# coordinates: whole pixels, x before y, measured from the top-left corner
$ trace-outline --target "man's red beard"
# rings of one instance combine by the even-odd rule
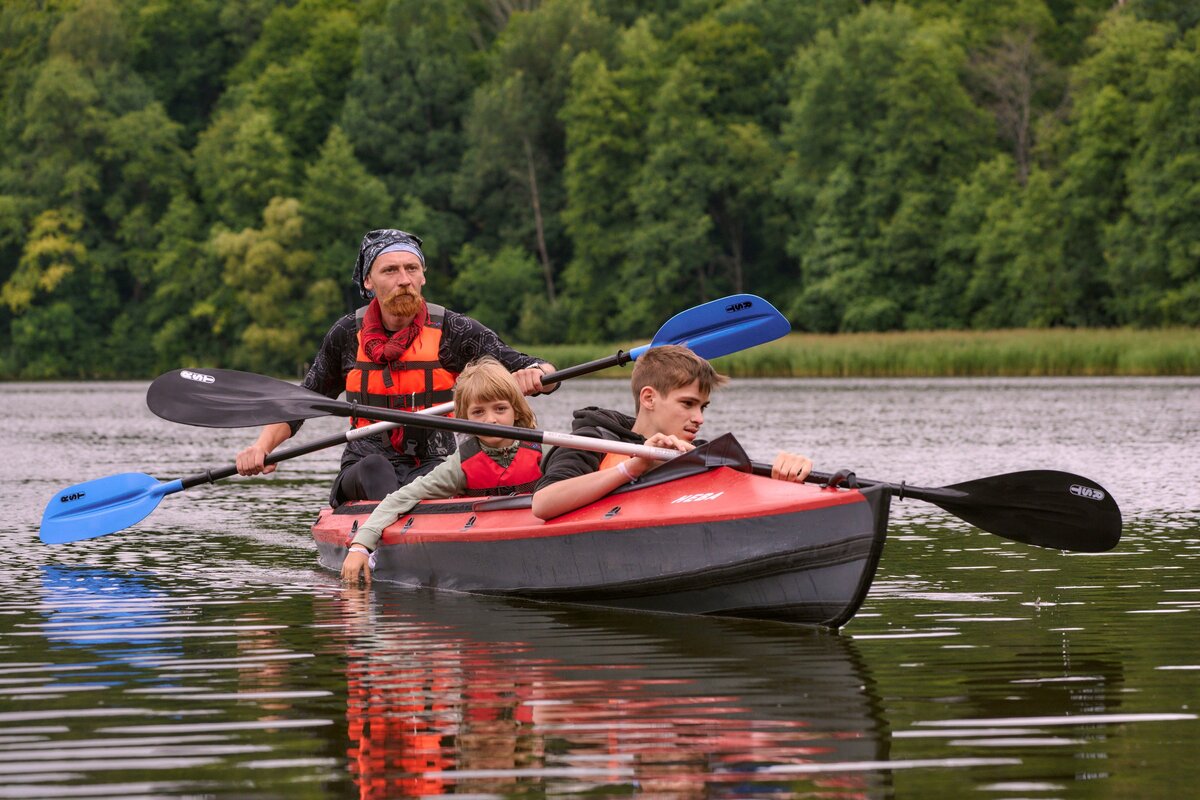
[[[409,318],[415,316],[420,310],[422,306],[422,298],[419,292],[413,292],[403,289],[398,289],[385,299],[380,300],[382,307],[392,315],[402,318]]]

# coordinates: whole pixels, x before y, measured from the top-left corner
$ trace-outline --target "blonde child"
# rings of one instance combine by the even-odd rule
[[[530,491],[540,476],[541,446],[502,438],[481,436],[469,438],[441,464],[426,475],[390,494],[376,507],[365,524],[358,529],[343,563],[341,573],[344,582],[357,582],[361,576],[370,584],[369,557],[379,542],[383,530],[423,500],[453,497],[509,494]],[[536,424],[535,416],[515,379],[498,361],[489,356],[472,361],[458,377],[454,391],[455,415],[462,419],[493,424],[533,428]]]

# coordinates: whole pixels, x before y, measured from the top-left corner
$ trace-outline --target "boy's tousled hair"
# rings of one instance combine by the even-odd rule
[[[715,389],[727,384],[730,378],[717,372],[709,362],[686,347],[678,345],[663,345],[649,348],[636,360],[631,379],[631,387],[635,403],[635,410],[639,407],[641,390],[648,385],[663,395],[698,380],[700,391],[707,396]]]
[[[489,402],[504,400],[512,405],[515,418],[514,425],[518,427],[536,428],[536,417],[513,376],[492,356],[483,356],[469,363],[459,376],[454,388],[455,415],[461,419],[467,419],[467,409],[473,403]]]

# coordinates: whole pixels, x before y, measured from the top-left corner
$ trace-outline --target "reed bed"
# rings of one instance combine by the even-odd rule
[[[1031,329],[983,331],[934,331],[827,335],[817,334],[792,334],[780,340],[716,360],[719,370],[736,377],[969,377],[1074,376],[1200,376],[1200,328],[1173,328],[1150,330],[1116,329]],[[578,364],[631,348],[637,342],[608,345],[531,346],[524,351],[536,353],[560,365]],[[629,366],[622,370],[610,369],[598,374],[603,377],[628,375]]]

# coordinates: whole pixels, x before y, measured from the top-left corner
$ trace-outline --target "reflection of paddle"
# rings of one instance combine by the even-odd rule
[[[235,466],[230,466],[165,483],[143,473],[125,473],[78,484],[59,491],[47,506],[41,525],[41,540],[47,543],[63,543],[102,536],[130,526],[150,515],[163,496],[238,474]],[[780,338],[790,331],[789,323],[770,303],[754,295],[739,294],[702,304],[675,315],[662,326],[650,344],[543,376],[544,385],[630,363],[650,348],[667,344],[685,344],[705,358],[716,358]],[[270,454],[264,461],[268,465],[395,428],[403,423],[382,421]],[[451,402],[418,412],[427,415],[447,414],[454,408]],[[373,407],[365,416],[374,420],[381,417]],[[314,416],[309,413],[271,422],[286,421]],[[175,375],[202,375],[198,371],[182,371]],[[237,422],[235,426],[252,425],[256,423]]]
[[[924,488],[885,483],[897,497],[928,501],[991,533],[1020,542],[1063,550],[1099,552],[1113,548],[1120,539],[1121,517],[1116,503],[1101,486],[1083,477],[1056,471],[1028,471],[984,478],[941,488]],[[360,405],[331,399],[290,383],[250,373],[222,370],[167,372],[152,383],[146,400],[153,412],[174,422],[211,427],[242,427],[325,415],[353,416],[365,413]],[[408,425],[465,433],[563,445],[584,449],[659,457],[655,455],[615,449],[619,443],[596,440],[586,447],[560,439],[569,435],[447,418],[425,417],[401,411],[370,408],[370,414]],[[809,481],[826,483],[832,476],[815,473]],[[770,474],[770,465],[754,464],[754,472]],[[882,482],[858,480],[858,485],[871,486]]]

